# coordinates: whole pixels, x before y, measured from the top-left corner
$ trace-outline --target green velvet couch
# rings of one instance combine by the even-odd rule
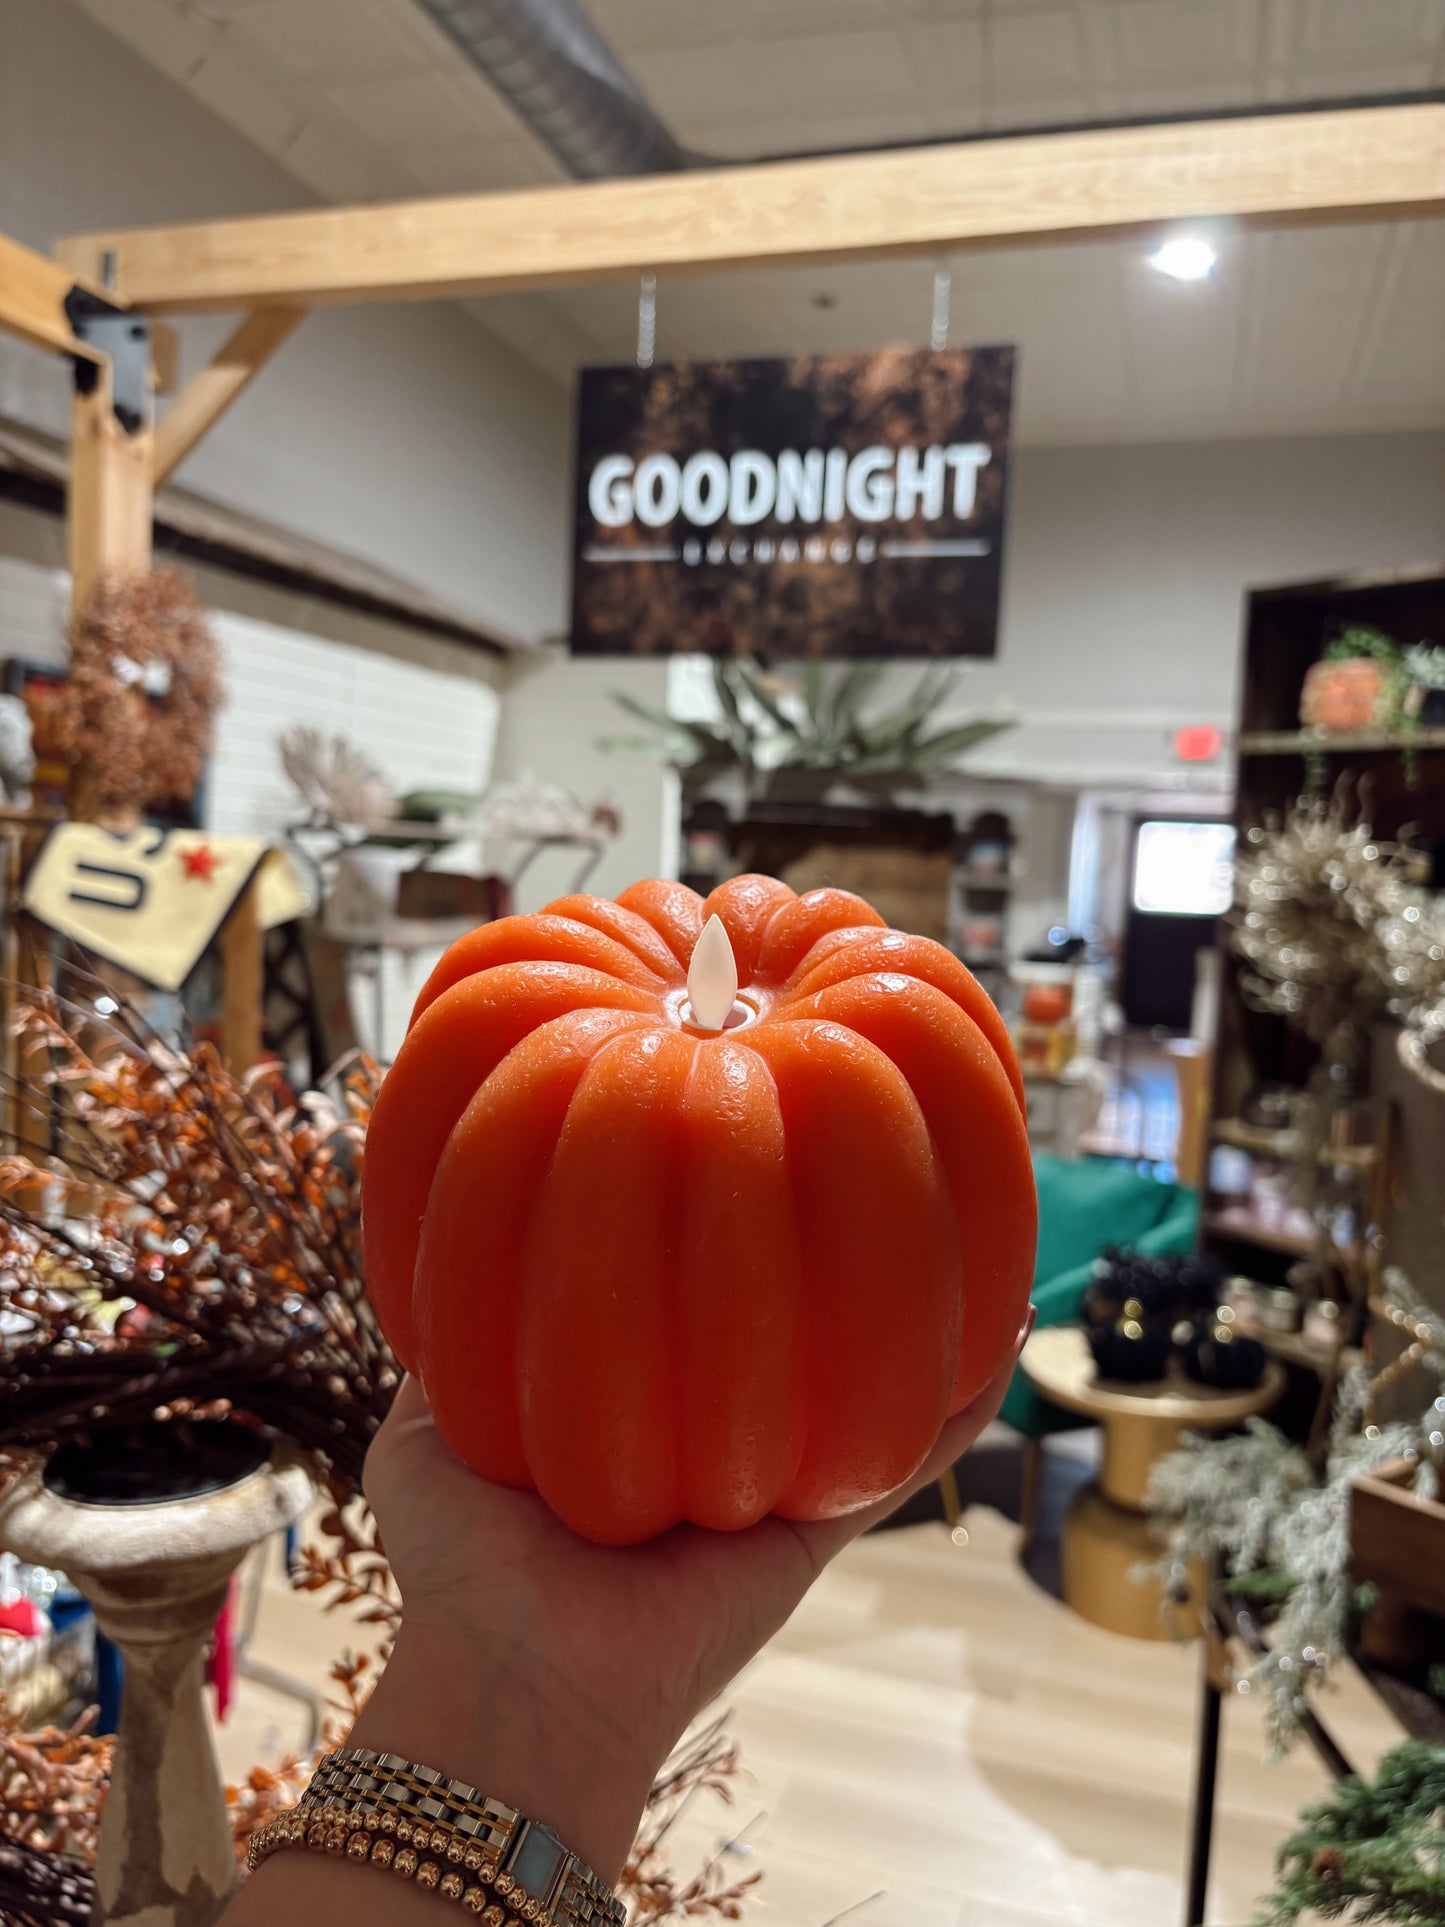
[[[1196,1194],[1187,1187],[1142,1176],[1132,1164],[1093,1158],[1070,1161],[1039,1152],[1034,1159],[1039,1201],[1039,1234],[1033,1293],[1039,1328],[1076,1320],[1094,1259],[1105,1245],[1126,1246],[1149,1255],[1185,1253],[1194,1247],[1197,1218]],[[1043,1400],[1019,1370],[1010,1385],[1000,1416],[1030,1440],[1090,1422]]]

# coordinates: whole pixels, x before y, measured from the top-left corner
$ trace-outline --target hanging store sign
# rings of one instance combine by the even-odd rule
[[[580,389],[572,631],[574,654],[630,655],[697,651],[769,658],[991,656],[996,652],[1014,351],[1006,346],[941,352],[897,349],[874,353],[583,370]]]

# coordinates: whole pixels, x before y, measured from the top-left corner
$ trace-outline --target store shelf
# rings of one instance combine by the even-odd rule
[[[1310,1256],[1317,1247],[1317,1240],[1263,1225],[1249,1213],[1233,1210],[1204,1212],[1202,1219],[1203,1228],[1219,1236],[1255,1244],[1262,1248],[1300,1257]]]
[[[1211,1135],[1218,1141],[1254,1154],[1278,1159],[1287,1163],[1305,1162],[1305,1149],[1299,1133],[1293,1130],[1255,1126],[1234,1118],[1217,1119],[1211,1127]],[[1314,1160],[1323,1167],[1346,1167],[1362,1171],[1372,1169],[1377,1160],[1377,1146],[1359,1145],[1341,1149],[1324,1146],[1315,1147]]]
[[[998,873],[974,872],[964,868],[956,873],[961,887],[972,891],[1005,894],[1012,890],[1013,878],[1006,872]]]
[[[1241,1320],[1236,1328],[1243,1334],[1258,1340],[1270,1354],[1284,1362],[1302,1366],[1323,1375],[1332,1372],[1339,1376],[1364,1362],[1365,1354],[1357,1347],[1340,1347],[1324,1345],[1305,1337],[1302,1332],[1283,1332],[1265,1328],[1252,1321]]]
[[[1304,1236],[1263,1225],[1248,1212],[1227,1209],[1203,1212],[1201,1219],[1202,1228],[1218,1237],[1299,1258],[1313,1257],[1320,1247],[1317,1235]],[[1329,1247],[1336,1259],[1346,1264],[1357,1265],[1364,1255],[1358,1245],[1343,1246],[1332,1242]]]
[[[1404,732],[1374,730],[1335,733],[1313,730],[1243,732],[1239,739],[1239,753],[1247,755],[1304,755],[1310,753],[1400,753],[1430,749],[1445,749],[1445,728],[1430,727]]]

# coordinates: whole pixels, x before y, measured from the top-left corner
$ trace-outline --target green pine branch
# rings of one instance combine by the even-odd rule
[[[1373,1782],[1356,1776],[1340,1782],[1325,1799],[1302,1810],[1300,1829],[1283,1843],[1277,1855],[1278,1884],[1261,1902],[1255,1927],[1293,1927],[1308,1912],[1326,1920],[1393,1923],[1398,1927],[1441,1927],[1445,1920],[1445,1746],[1410,1740],[1384,1756]]]

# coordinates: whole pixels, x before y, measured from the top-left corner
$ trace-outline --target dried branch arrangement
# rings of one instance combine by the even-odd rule
[[[713,1855],[690,1880],[681,1881],[664,1856],[663,1845],[674,1824],[699,1796],[710,1792],[731,1807],[733,1803],[732,1781],[739,1771],[738,1749],[726,1732],[726,1712],[683,1741],[652,1787],[641,1827],[626,1864],[619,1889],[629,1906],[632,1926],[703,1916],[729,1920],[739,1919],[746,1898],[762,1877],[759,1871],[729,1882],[721,1865],[723,1849]]]
[[[295,1104],[262,1072],[235,1078],[208,1044],[172,1048],[96,978],[83,986],[87,1004],[30,991],[17,1019],[31,1076],[13,1093],[36,1135],[48,1132],[54,1155],[41,1164],[20,1156],[0,1160],[0,1308],[10,1328],[0,1452],[42,1451],[95,1425],[226,1410],[284,1435],[311,1457],[340,1499],[356,1492],[367,1447],[399,1382],[399,1369],[370,1311],[362,1285],[358,1193],[364,1134],[379,1079],[375,1065],[361,1057],[345,1072],[339,1106],[314,1092]]]
[[[21,1732],[0,1701],[0,1917],[21,1927],[82,1927],[91,1920],[93,1884],[90,1872],[110,1770],[113,1739],[92,1734],[93,1710],[67,1729],[50,1726],[29,1736]]]
[[[236,1079],[209,1046],[171,1047],[103,980],[76,975],[70,999],[26,991],[17,1022],[30,1077],[10,1090],[29,1138],[49,1134],[51,1157],[0,1159],[0,1307],[14,1336],[5,1353],[0,1474],[98,1425],[227,1413],[281,1434],[309,1456],[335,1499],[293,1571],[296,1585],[380,1632],[384,1651],[400,1623],[401,1603],[372,1517],[359,1496],[364,1455],[401,1377],[364,1296],[358,1190],[366,1130],[380,1074],[362,1057],[342,1075],[340,1102],[312,1093],[295,1103],[263,1072]],[[0,1919],[24,1927],[88,1921],[93,1898],[92,1859],[114,1742],[85,1725],[24,1736],[0,1705]],[[735,1918],[757,1874],[729,1884],[716,1857],[688,1881],[667,1866],[662,1844],[679,1813],[704,1790],[728,1799],[737,1753],[717,1721],[685,1745],[654,1786],[621,1889],[639,1923],[687,1917]],[[256,1769],[227,1795],[238,1859],[256,1828],[298,1797],[323,1750],[343,1743],[370,1688],[371,1659],[345,1656],[333,1666],[334,1711],[316,1755]]]
[[[291,1571],[292,1584],[299,1590],[314,1594],[330,1593],[321,1603],[326,1613],[341,1607],[353,1607],[360,1624],[384,1629],[382,1652],[388,1652],[401,1622],[401,1601],[372,1515],[363,1502],[349,1508],[333,1507],[318,1522],[318,1529],[330,1543],[324,1547],[308,1543],[300,1548]]]
[[[21,1733],[0,1702],[0,1920],[17,1927],[79,1927],[90,1920],[94,1902],[93,1861],[114,1743],[113,1736],[92,1736],[88,1716],[67,1731],[51,1727],[31,1736]],[[739,1771],[737,1748],[725,1732],[725,1714],[685,1741],[654,1784],[619,1887],[635,1927],[684,1919],[736,1920],[760,1872],[729,1882],[717,1853],[692,1878],[682,1879],[668,1863],[662,1847],[674,1823],[699,1795],[711,1794],[732,1805],[731,1783]],[[370,1690],[370,1659],[344,1654],[330,1669],[336,1694],[320,1745],[308,1759],[289,1754],[273,1767],[255,1767],[240,1786],[227,1786],[226,1795],[237,1862],[243,1864],[252,1833],[296,1802],[324,1752],[344,1744]]]
[[[49,1726],[34,1734],[21,1734],[6,1712],[0,1711],[0,1840],[86,1859],[93,1857],[110,1768],[113,1737],[93,1734],[94,1708],[68,1728]]]

